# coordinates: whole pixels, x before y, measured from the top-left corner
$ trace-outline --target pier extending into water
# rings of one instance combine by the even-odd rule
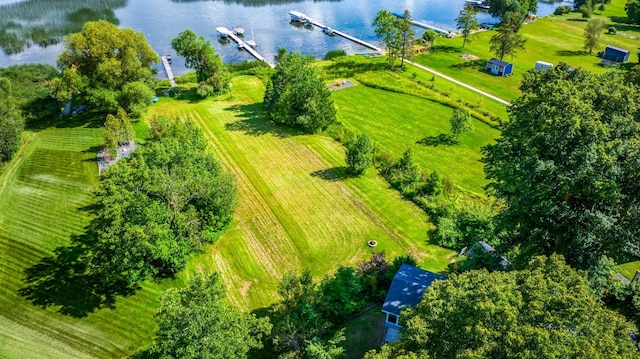
[[[271,68],[275,68],[274,64],[267,60],[248,44],[237,36],[231,31],[224,27],[217,27],[216,30],[219,36],[229,38],[238,44],[238,48],[245,50],[255,58],[260,61],[267,63]]]
[[[293,21],[297,21],[301,22],[305,24],[310,24],[317,27],[321,28],[325,33],[337,35],[354,42],[360,45],[374,50],[380,52],[384,51],[382,49],[374,45],[332,28],[328,27],[323,24],[316,21],[304,14],[297,11],[290,11],[289,13]]]
[[[172,88],[178,86],[175,80],[174,75],[171,68],[171,56],[169,55],[164,55],[160,57],[166,74],[170,82]]]
[[[435,32],[445,34],[450,34],[451,32],[447,30],[431,25],[413,20],[409,21],[415,26],[421,27],[422,28],[434,30]],[[399,18],[404,18],[404,14],[403,13],[393,12],[393,16],[394,15]]]

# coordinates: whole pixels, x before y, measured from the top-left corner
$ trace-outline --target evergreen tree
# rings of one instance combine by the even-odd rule
[[[470,41],[469,35],[470,35],[472,30],[478,29],[478,24],[477,20],[476,11],[472,4],[466,1],[464,8],[460,11],[458,19],[456,18],[457,29],[461,31],[463,38],[463,49],[465,46],[467,41]]]

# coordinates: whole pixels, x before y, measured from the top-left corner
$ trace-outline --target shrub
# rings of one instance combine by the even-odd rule
[[[332,60],[332,59],[340,57],[345,56],[347,55],[345,50],[331,50],[327,52],[324,57],[324,60]]]
[[[564,6],[558,6],[554,11],[554,15],[561,15],[568,14],[570,11],[571,13],[571,7],[566,5],[562,5]]]
[[[608,34],[613,34],[613,35],[617,34],[617,30],[614,26],[610,26],[608,29]]]

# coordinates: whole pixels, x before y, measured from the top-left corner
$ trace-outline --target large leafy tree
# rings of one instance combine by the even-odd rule
[[[568,66],[562,64],[546,72],[529,72],[524,76],[521,88],[523,94],[510,108],[510,119],[496,143],[485,148],[485,172],[490,182],[487,188],[506,204],[498,217],[498,225],[505,234],[505,243],[512,246],[520,246],[523,252],[564,253],[571,264],[584,268],[592,267],[603,254],[618,255],[624,252],[635,254],[640,251],[640,223],[636,220],[640,215],[640,128],[637,121],[639,94],[635,86],[626,85],[621,75],[610,73],[597,75],[581,70],[569,70]]]
[[[625,10],[627,14],[627,17],[629,21],[635,24],[640,24],[640,0],[627,0],[627,2],[625,6]]]
[[[397,26],[398,22],[398,18],[393,14],[387,10],[380,10],[377,14],[372,24],[375,30],[376,36],[381,39],[387,51],[386,52],[390,67],[392,70],[394,67],[395,61],[399,55],[402,47],[402,35],[399,27]]]
[[[457,29],[461,31],[463,38],[463,43],[462,47],[465,47],[467,41],[470,41],[469,35],[471,34],[471,31],[477,29],[478,25],[476,11],[472,4],[466,1],[464,8],[460,11],[459,15],[456,19],[456,25]]]
[[[485,270],[471,271],[452,276],[449,280],[435,282],[424,294],[422,300],[415,308],[406,309],[400,317],[405,329],[399,342],[393,344],[379,355],[369,354],[369,358],[411,357],[430,358],[576,358],[631,358],[638,354],[628,334],[628,325],[620,315],[605,308],[593,292],[584,273],[573,269],[566,264],[561,256],[555,255],[551,257],[539,257],[534,259],[526,270],[490,273]]]
[[[502,60],[506,55],[510,55],[513,59],[518,50],[525,50],[524,46],[526,42],[518,32],[521,25],[521,15],[515,12],[509,12],[503,15],[503,19],[497,32],[490,40],[490,50]]]
[[[236,189],[233,178],[222,170],[213,156],[206,151],[206,143],[201,132],[188,123],[158,119],[152,126],[153,140],[132,154],[129,159],[120,161],[108,169],[101,179],[101,187],[97,194],[96,218],[92,227],[96,240],[87,259],[87,275],[97,277],[105,288],[134,288],[146,278],[170,276],[182,269],[192,254],[202,251],[203,245],[214,241],[230,221],[235,202]]]
[[[113,157],[117,154],[117,150],[120,144],[125,142],[129,142],[134,139],[135,133],[131,122],[127,113],[123,109],[119,109],[116,116],[109,114],[107,115],[105,123],[105,147],[109,149],[111,156]]]
[[[274,72],[267,84],[264,98],[264,102],[268,110],[268,117],[275,122],[299,127],[308,132],[313,133],[325,129],[336,121],[336,112],[330,92],[318,75],[317,71],[311,64],[312,58],[293,52],[287,53],[286,49],[280,47],[277,59],[277,64]]]
[[[184,57],[186,61],[186,66],[196,70],[197,81],[199,82],[198,94],[204,97],[212,95],[215,92],[219,92],[223,90],[229,81],[229,76],[219,55],[216,52],[210,41],[201,36],[198,37],[193,31],[187,29],[174,38],[171,43],[174,50],[176,50],[177,54]]]
[[[161,358],[209,359],[246,358],[249,350],[263,347],[262,338],[270,332],[271,328],[268,318],[256,318],[253,314],[243,313],[225,302],[225,288],[218,274],[205,275],[198,273],[191,278],[188,287],[180,289],[174,288],[170,289],[161,296],[161,304],[155,315],[159,327],[155,343],[151,348],[150,353]]]
[[[504,18],[505,14],[509,12],[514,12],[519,14],[523,18],[530,13],[536,14],[537,8],[538,0],[490,0],[489,3],[490,7],[488,11],[491,16],[498,18]]]
[[[59,56],[57,60],[58,67],[63,71],[62,76],[51,83],[52,90],[61,102],[69,101],[71,94],[95,108],[108,112],[115,113],[120,106],[136,117],[148,103],[153,94],[151,87],[155,77],[155,70],[152,65],[158,61],[158,56],[147,42],[143,34],[129,29],[122,29],[104,20],[93,22],[86,22],[81,32],[68,35],[64,41],[65,49]],[[138,94],[133,102],[131,97],[133,93]]]
[[[21,133],[24,127],[24,121],[21,113],[17,106],[12,94],[12,88],[11,83],[8,78],[0,77],[0,105],[0,165],[9,160],[18,149],[20,144]]]

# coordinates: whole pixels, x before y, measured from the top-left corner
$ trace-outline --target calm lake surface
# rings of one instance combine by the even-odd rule
[[[0,0],[0,67],[26,63],[45,63],[55,65],[55,59],[62,50],[61,40],[64,35],[79,31],[85,21],[105,19],[120,26],[143,32],[151,46],[160,54],[173,54],[170,42],[178,33],[188,28],[210,40],[225,62],[239,62],[253,58],[248,53],[239,51],[234,43],[222,44],[217,41],[215,28],[221,26],[231,29],[241,24],[246,30],[245,39],[254,39],[258,46],[257,50],[268,59],[272,59],[280,46],[290,50],[322,57],[329,50],[342,49],[351,54],[370,50],[337,36],[328,37],[318,28],[308,29],[290,24],[289,11],[297,10],[327,25],[369,42],[378,43],[371,24],[377,12],[382,9],[400,12],[408,8],[415,20],[450,30],[455,30],[455,21],[466,0],[323,0],[307,1],[285,0],[152,0],[30,0],[24,1]],[[540,1],[538,7],[538,15],[549,15],[563,1],[549,2]],[[184,63],[174,55],[173,68],[176,75],[185,72]],[[487,13],[478,12],[478,22],[496,22]],[[415,28],[418,37],[425,30]]]

